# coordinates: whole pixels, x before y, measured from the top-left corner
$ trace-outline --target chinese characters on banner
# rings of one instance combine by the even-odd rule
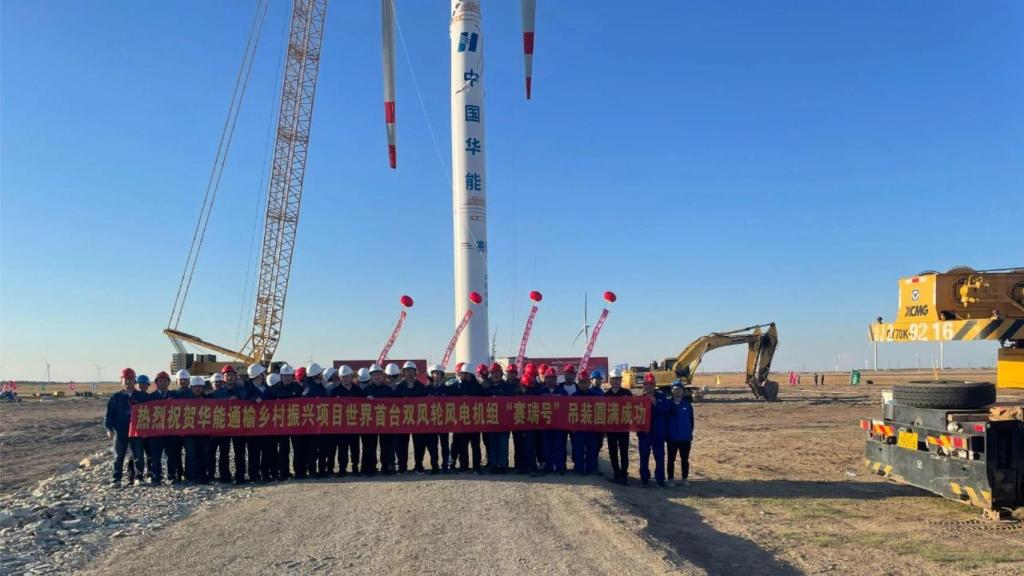
[[[132,407],[130,435],[136,437],[179,436],[234,436],[383,433],[475,432],[555,429],[609,432],[644,431],[649,429],[651,402],[649,397],[606,397],[515,396],[484,398],[431,398],[367,400],[347,398],[316,398],[263,401],[259,403],[234,400],[165,400],[137,404]]]

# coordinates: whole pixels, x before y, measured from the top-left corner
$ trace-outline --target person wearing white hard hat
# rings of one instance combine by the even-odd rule
[[[470,444],[473,437],[477,438],[476,451],[478,463],[480,458],[479,453],[480,446],[479,441],[479,433],[454,432],[452,436],[451,452],[452,460],[452,472],[468,473],[470,469]],[[456,367],[456,380],[446,387],[447,396],[475,396],[477,386],[472,372],[472,368],[468,362],[457,362]]]
[[[190,375],[187,369],[181,369],[176,372],[175,377],[177,381],[177,390],[173,391],[176,393],[183,392],[189,389]]]
[[[402,436],[408,437],[407,435],[395,434],[381,434],[379,437],[382,471],[386,476],[400,472],[399,465],[398,451],[400,447]],[[401,371],[396,363],[388,363],[384,368],[386,392],[378,392],[377,397],[400,398],[401,394],[398,388],[401,378]]]
[[[184,440],[184,436],[165,436],[168,465],[168,477],[172,484],[179,484],[185,480]],[[171,389],[171,397],[174,399],[182,398],[184,393],[190,393],[189,385],[190,377],[188,370],[184,369],[180,369],[174,374],[177,385],[176,389]],[[173,468],[174,472],[170,472]]]
[[[365,476],[372,476],[376,471],[377,434],[359,434],[359,440],[361,448],[361,456],[359,460],[359,473]],[[368,397],[373,385],[371,373],[369,368],[364,367],[357,370],[357,375],[358,385],[361,397]]]
[[[348,468],[351,460],[351,474],[355,475],[359,474],[360,454],[360,436],[356,434],[340,434],[335,436],[335,446],[337,454],[338,468],[336,475],[343,478],[349,473]],[[350,366],[342,365],[338,370],[339,383],[333,390],[332,396],[342,398],[362,398],[363,390],[353,382],[353,372]],[[366,370],[366,380],[369,381],[369,374]],[[346,405],[346,409],[352,407]]]
[[[613,473],[611,480],[616,483],[623,485],[628,485],[628,474],[629,462],[628,458],[629,442],[629,432],[607,432],[608,451]],[[610,387],[603,395],[608,396],[615,396],[628,397],[633,395],[630,390],[622,388],[622,370],[614,367],[609,374],[609,383]]]
[[[393,443],[389,434],[365,434],[361,436],[363,441],[362,450],[362,464],[361,469],[364,475],[372,476],[377,472],[378,454],[378,446],[380,453],[380,471],[387,475],[394,474],[394,452]],[[385,373],[383,368],[375,363],[369,368],[370,382],[365,391],[365,397],[370,400],[384,399],[393,397],[393,391],[385,382]]]
[[[293,464],[296,479],[303,479],[320,476],[320,461],[321,435],[296,435],[292,437],[292,442],[294,451]],[[305,376],[302,380],[302,398],[321,398],[326,397],[326,390],[322,381],[323,369],[317,362],[312,362],[306,367]]]
[[[231,439],[227,436],[210,436],[209,441],[209,449],[206,464],[206,471],[207,477],[211,482],[215,480],[222,483],[231,483],[231,477],[229,461]],[[225,380],[224,372],[215,372],[209,379],[210,389],[206,390],[204,397],[211,399],[227,399],[227,393],[223,392]]]
[[[245,439],[247,453],[248,471],[249,481],[263,483],[273,479],[277,459],[276,454],[276,447],[270,436],[252,436]],[[245,384],[245,392],[249,401],[259,404],[271,398],[271,391],[267,383],[266,368],[261,364],[255,363],[248,366],[246,370],[246,375],[248,379]]]
[[[209,483],[208,467],[210,447],[210,438],[206,436],[193,436],[184,436],[183,442],[185,454],[185,477],[190,483],[205,484]],[[204,399],[206,382],[200,375],[190,377],[188,391],[180,391],[177,398],[188,401]]]
[[[366,368],[360,368],[357,373],[357,385],[365,392],[371,381],[370,371]]]
[[[323,378],[324,384],[328,397],[333,396],[333,391],[340,382],[337,369],[333,367],[327,367],[323,373]]]
[[[287,479],[289,471],[290,451],[290,437],[286,435],[267,436],[267,452],[264,457],[266,462],[262,462],[266,471],[262,477],[267,481],[273,480],[280,481]],[[268,391],[266,400],[275,400],[288,398],[281,371],[286,365],[282,365],[276,373],[272,373],[267,376]]]
[[[321,433],[318,437],[319,442],[318,455],[318,476],[323,477],[330,475],[335,474],[336,456],[339,440],[339,435],[335,434],[331,434]],[[323,370],[322,379],[325,391],[325,397],[332,397],[340,381],[337,370],[334,366],[329,366]]]
[[[293,436],[284,436],[278,446],[278,466],[279,480],[283,481],[294,477],[291,467],[291,463],[296,443],[303,441],[298,434]],[[302,383],[295,380],[295,368],[288,364],[282,364],[279,370],[281,381],[281,390],[279,394],[275,395],[275,399],[285,399],[298,398],[302,396],[303,388]]]
[[[432,435],[427,441],[427,449],[431,464],[431,474],[437,474],[442,472],[446,474],[450,473],[451,460],[450,447],[450,435],[447,431]],[[444,397],[446,391],[445,382],[446,378],[444,367],[439,364],[435,364],[429,367],[429,375],[426,393],[428,397],[437,398]],[[438,451],[440,447],[440,461]]]
[[[398,396],[404,398],[421,398],[426,397],[426,387],[417,379],[418,369],[414,361],[406,361],[401,368],[402,379],[396,388]],[[410,434],[405,433],[396,435],[396,453],[399,473],[406,473],[408,469]],[[421,474],[425,472],[422,464],[426,449],[426,434],[411,434],[414,451],[414,472]]]

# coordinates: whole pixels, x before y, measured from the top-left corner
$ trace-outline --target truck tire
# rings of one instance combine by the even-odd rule
[[[895,384],[893,388],[893,401],[898,404],[919,408],[974,409],[983,407],[996,402],[996,389],[994,384],[987,382],[942,381],[920,381]]]

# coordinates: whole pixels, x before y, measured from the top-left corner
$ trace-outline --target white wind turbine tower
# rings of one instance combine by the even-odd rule
[[[93,391],[95,394],[98,390],[98,387],[102,380],[102,371],[103,367],[94,362],[95,367],[97,372],[96,382],[93,387]]]
[[[48,359],[44,357],[44,362],[46,366],[45,372],[46,382],[48,386],[51,382],[51,365],[48,361]]]

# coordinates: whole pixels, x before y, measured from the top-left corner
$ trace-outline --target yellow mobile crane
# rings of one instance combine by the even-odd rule
[[[899,382],[883,395],[881,419],[862,419],[859,424],[866,437],[864,465],[872,472],[894,482],[909,484],[982,509],[988,518],[1007,519],[1013,509],[1024,506],[1024,404],[1007,397],[997,403],[997,388],[1024,388],[1024,268],[985,270],[957,267],[944,273],[926,272],[899,280],[899,304],[895,323],[886,323],[880,318],[870,326],[869,335],[874,342],[906,342],[998,340],[997,383],[942,380]]]
[[[772,359],[778,344],[778,335],[775,323],[767,323],[725,332],[715,332],[698,338],[685,347],[675,359],[667,359],[660,365],[653,366],[651,370],[634,368],[624,374],[623,386],[629,388],[640,383],[646,373],[653,373],[659,387],[667,387],[676,379],[683,381],[685,385],[689,386],[705,354],[712,350],[727,346],[744,344],[748,346],[745,379],[756,398],[771,401],[777,400],[778,384],[768,379]]]
[[[1010,388],[1024,388],[1024,268],[983,270],[979,271],[968,267],[956,267],[944,273],[930,271],[899,280],[899,301],[895,322],[887,323],[880,317],[870,326],[869,337],[873,342],[911,342],[985,340],[997,340],[1000,344],[997,357],[997,387]]]

